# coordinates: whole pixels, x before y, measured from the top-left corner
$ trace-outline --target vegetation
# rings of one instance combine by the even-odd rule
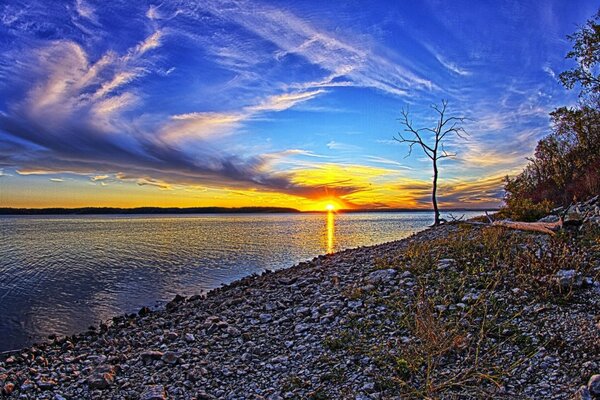
[[[457,154],[449,153],[444,149],[444,139],[449,135],[455,135],[462,139],[466,133],[461,124],[465,121],[466,117],[448,116],[446,114],[448,101],[442,100],[441,106],[433,105],[431,107],[438,115],[437,121],[434,128],[415,128],[409,116],[408,109],[403,109],[400,121],[404,127],[404,131],[411,136],[405,137],[400,131],[394,139],[400,143],[409,143],[409,152],[407,157],[411,155],[414,144],[419,146],[423,152],[432,162],[433,173],[432,192],[432,203],[434,210],[434,227],[441,223],[437,199],[438,161],[444,158],[453,157]],[[426,135],[431,137],[427,140]]]
[[[538,142],[534,155],[521,173],[513,179],[507,177],[505,187],[508,212],[513,209],[515,215],[524,218],[532,218],[539,210],[548,208],[550,204],[557,206],[564,206],[576,200],[582,200],[600,193],[600,77],[598,73],[600,66],[600,11],[574,34],[568,37],[573,43],[573,49],[567,54],[567,58],[575,60],[577,66],[560,74],[560,80],[567,89],[580,88],[579,103],[576,107],[561,107],[551,112],[552,132]]]
[[[386,310],[383,315],[370,316],[358,314],[324,340],[324,347],[332,354],[353,354],[358,359],[371,358],[377,367],[372,371],[377,390],[409,398],[493,398],[492,393],[523,370],[540,349],[552,350],[563,345],[552,332],[546,332],[541,328],[535,333],[524,321],[526,308],[544,309],[577,304],[580,300],[572,285],[563,285],[551,279],[559,270],[575,268],[576,273],[598,275],[592,268],[600,255],[597,248],[598,232],[589,233],[589,241],[567,233],[554,237],[534,235],[493,227],[480,228],[461,224],[452,234],[427,241],[414,241],[404,251],[386,254],[375,260],[375,270],[391,268],[410,272],[409,278],[414,284],[414,290],[400,289],[387,295],[371,292],[360,293],[363,303],[372,303]],[[533,318],[529,324],[543,326],[544,320]],[[355,299],[357,291],[344,293],[348,299]]]

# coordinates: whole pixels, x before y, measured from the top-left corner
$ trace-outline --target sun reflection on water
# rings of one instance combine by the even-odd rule
[[[334,239],[335,227],[334,214],[333,210],[328,210],[327,215],[327,252],[328,254],[333,253],[334,249]]]

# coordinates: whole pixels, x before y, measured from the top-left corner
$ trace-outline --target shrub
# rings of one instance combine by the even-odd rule
[[[507,201],[507,206],[502,209],[498,212],[498,216],[516,221],[522,221],[529,222],[536,221],[549,214],[554,207],[554,204],[550,201],[546,199],[538,203],[536,203],[532,200],[528,198],[512,198]]]

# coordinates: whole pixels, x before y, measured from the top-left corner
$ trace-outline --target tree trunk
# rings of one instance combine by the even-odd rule
[[[434,210],[434,222],[433,226],[437,226],[440,225],[440,215],[437,202],[437,184],[438,172],[437,163],[434,157],[433,164],[433,170],[434,170],[432,190],[432,202]]]

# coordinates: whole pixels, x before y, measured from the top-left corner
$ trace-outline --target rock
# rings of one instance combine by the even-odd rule
[[[358,300],[354,301],[349,301],[347,302],[347,306],[352,309],[355,309],[360,307],[363,305],[362,301]]]
[[[88,386],[92,389],[106,389],[110,387],[114,382],[115,377],[117,370],[116,366],[108,365],[101,365],[88,377],[87,382]]]
[[[586,386],[581,386],[573,396],[573,400],[592,400],[592,396],[591,396],[590,392]]]
[[[226,331],[227,334],[234,337],[237,337],[241,335],[241,331],[238,329],[232,326],[228,326],[225,331]]]
[[[554,278],[555,282],[559,285],[560,289],[564,291],[569,290],[572,288],[580,288],[583,284],[583,277],[576,270],[573,269],[569,270],[560,270],[556,273]]]
[[[273,315],[264,313],[259,315],[259,318],[262,323],[267,323],[272,321],[272,316]]]
[[[163,353],[159,351],[154,351],[150,350],[152,351],[146,351],[140,354],[140,356],[143,362],[147,364],[148,363],[155,360],[159,360],[163,357]]]
[[[161,385],[150,385],[145,388],[140,397],[140,400],[163,400],[167,399],[166,393],[164,387]]]
[[[151,311],[148,307],[143,307],[138,311],[138,315],[143,317],[144,316],[148,315],[152,312]]]
[[[295,325],[294,331],[297,333],[302,333],[310,329],[311,326],[308,324],[302,323]]]
[[[22,392],[27,392],[33,389],[34,389],[34,383],[28,380],[21,384],[21,385],[19,389]]]
[[[538,222],[542,222],[551,223],[559,221],[559,217],[556,215],[548,215],[538,220]]]
[[[451,267],[455,265],[456,263],[457,262],[453,259],[439,259],[437,263],[437,270],[443,270]]]
[[[188,333],[186,334],[185,334],[184,338],[186,342],[191,343],[195,341],[195,336],[193,334],[189,333]]]
[[[13,383],[9,382],[5,384],[2,389],[2,393],[6,395],[10,395],[14,390],[15,386]]]
[[[179,357],[176,352],[171,351],[167,351],[161,356],[161,360],[166,363],[171,364],[175,364],[178,362],[179,358]]]
[[[480,296],[478,293],[470,293],[465,295],[464,295],[461,300],[464,303],[469,303],[474,302],[478,300]]]
[[[591,376],[588,382],[588,390],[590,391],[591,395],[597,398],[600,398],[600,374],[596,374],[592,376]]]
[[[57,384],[57,382],[53,380],[50,380],[42,379],[37,381],[36,380],[36,384],[40,389],[45,390],[50,390],[54,388]]]
[[[393,269],[385,269],[381,270],[377,270],[370,273],[367,277],[367,282],[371,284],[387,283],[396,277],[397,271]]]

